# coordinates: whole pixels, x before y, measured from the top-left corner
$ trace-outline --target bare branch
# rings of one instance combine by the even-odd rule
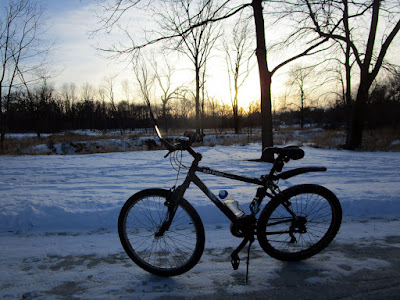
[[[316,53],[316,52],[311,52],[313,50],[317,48],[321,45],[325,43],[330,39],[328,38],[326,38],[309,47],[307,49],[300,53],[284,61],[276,66],[271,72],[273,74],[282,67],[293,61],[297,59],[308,55],[312,55]],[[320,49],[322,50],[316,51],[319,52],[326,50],[327,49]]]
[[[98,47],[99,50],[112,54],[116,54],[120,55],[129,54],[149,46],[162,42],[178,38],[183,39],[197,28],[203,27],[211,23],[215,23],[229,18],[235,15],[251,5],[251,3],[242,4],[232,8],[227,8],[227,4],[231,1],[227,0],[212,11],[209,10],[208,16],[204,18],[203,14],[206,8],[212,4],[212,1],[206,1],[203,5],[199,12],[192,16],[187,13],[183,21],[175,24],[175,29],[177,32],[172,33],[153,38],[141,44],[135,44],[132,38],[128,35],[132,42],[132,46],[123,48],[121,50],[121,45],[117,46],[113,45],[111,47],[107,48]],[[120,8],[122,0],[119,0],[114,8],[112,15],[118,15],[118,19],[111,22],[110,16],[108,19],[102,19],[103,26],[95,31],[98,32],[105,29],[104,23],[108,24],[107,29],[110,25],[115,26],[121,17],[121,15],[127,12],[129,8],[137,5],[140,1],[133,1],[132,5],[128,7]],[[228,10],[221,14],[221,12],[226,9]]]

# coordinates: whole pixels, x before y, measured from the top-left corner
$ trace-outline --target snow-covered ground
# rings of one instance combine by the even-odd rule
[[[171,167],[169,159],[162,158],[167,151],[146,151],[72,156],[0,156],[0,231],[13,231],[22,232],[36,230],[84,230],[113,229],[120,209],[124,202],[134,193],[145,188],[158,187],[170,189],[176,182],[176,172]],[[305,157],[301,160],[288,162],[287,169],[303,166],[326,166],[329,171],[301,175],[280,183],[282,187],[300,183],[314,183],[324,185],[333,191],[341,201],[345,217],[391,217],[400,216],[400,152],[357,152],[316,149],[305,147]],[[260,144],[252,144],[247,146],[232,146],[200,147],[195,149],[203,154],[201,165],[209,166],[215,169],[254,177],[258,177],[268,172],[272,165],[248,160],[260,157]],[[245,209],[254,196],[257,186],[218,177],[200,174],[200,178],[216,193],[221,189],[226,189]],[[206,224],[225,222],[224,217],[204,195],[195,187],[191,187],[185,197],[198,209]],[[185,156],[183,161],[189,164],[189,157]]]
[[[225,218],[197,188],[191,187],[185,196],[197,209],[206,227],[206,249],[202,260],[193,270],[178,277],[162,278],[150,275],[133,265],[123,252],[116,231],[116,224],[119,211],[124,202],[134,193],[145,188],[155,187],[168,188],[176,184],[176,173],[171,167],[168,159],[162,158],[167,151],[154,151],[65,156],[0,156],[0,298],[49,298],[76,297],[97,299],[117,297],[128,298],[154,298],[162,295],[175,296],[189,296],[227,293],[236,294],[262,291],[274,286],[273,282],[289,269],[306,274],[301,278],[309,285],[317,285],[368,270],[390,268],[391,263],[385,259],[370,257],[353,257],[348,253],[343,253],[338,245],[353,245],[352,251],[358,251],[359,247],[393,247],[400,250],[400,175],[400,153],[382,152],[358,152],[304,148],[306,154],[303,160],[289,162],[286,169],[304,166],[327,166],[328,172],[304,174],[280,183],[281,188],[299,183],[314,183],[323,185],[332,190],[341,201],[344,215],[344,223],[334,244],[325,251],[301,264],[288,265],[270,258],[255,244],[250,269],[250,284],[244,284],[244,259],[239,271],[232,271],[228,256],[241,241],[230,236],[228,223]],[[228,172],[257,177],[268,172],[271,164],[249,161],[259,157],[261,147],[258,143],[245,146],[230,146],[200,147],[195,149],[203,154],[201,165]],[[256,186],[203,174],[199,177],[216,193],[221,189],[226,189],[246,211],[256,191]],[[184,162],[189,163],[188,157],[184,157]],[[184,178],[182,173],[178,182]]]

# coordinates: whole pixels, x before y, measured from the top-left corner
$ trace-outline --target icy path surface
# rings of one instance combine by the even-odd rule
[[[165,297],[172,299],[179,297],[190,298],[198,296],[207,299],[266,299],[266,295],[274,299],[336,299],[346,297],[354,299],[397,299],[400,292],[400,236],[398,232],[400,221],[373,220],[364,222],[346,221],[334,242],[324,251],[305,261],[296,263],[286,263],[275,260],[264,253],[255,241],[250,264],[249,283],[245,284],[245,270],[246,250],[240,254],[242,261],[238,271],[233,271],[230,262],[230,254],[241,241],[230,235],[228,227],[220,227],[206,228],[206,244],[205,251],[198,265],[188,272],[176,277],[164,278],[149,274],[133,264],[123,251],[115,232],[80,233],[72,234],[61,233],[53,234],[20,234],[6,233],[0,234],[0,299],[7,299],[157,299]]]
[[[114,229],[119,211],[124,202],[134,193],[145,188],[155,187],[168,189],[176,183],[176,173],[171,167],[168,159],[164,159],[165,151],[149,151],[69,156],[0,156],[0,231],[15,231],[22,232],[34,230],[85,230]],[[316,149],[304,147],[306,155],[302,160],[290,161],[285,169],[307,166],[326,166],[329,171],[301,175],[287,181],[280,182],[281,188],[299,183],[314,183],[324,185],[333,191],[341,201],[345,217],[391,217],[400,215],[400,153],[380,152],[356,152]],[[248,160],[259,157],[261,147],[258,143],[245,146],[232,146],[200,147],[195,149],[203,154],[201,165],[224,171],[257,178],[267,173],[272,165]],[[208,175],[199,175],[215,194],[220,189],[226,189],[246,210],[254,195],[257,187],[240,182]],[[196,187],[191,187],[185,196],[198,210],[205,224],[216,224],[225,222],[225,218]],[[184,162],[190,165],[190,157],[184,156]],[[178,183],[182,182],[182,174]]]

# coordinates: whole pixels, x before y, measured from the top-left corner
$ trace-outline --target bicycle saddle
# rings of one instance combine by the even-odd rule
[[[278,147],[272,147],[266,148],[262,151],[268,153],[272,153],[280,155],[293,160],[297,160],[300,159],[304,157],[304,151],[297,146],[287,146],[282,148]]]

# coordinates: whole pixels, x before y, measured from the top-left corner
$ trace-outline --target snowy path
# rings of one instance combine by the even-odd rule
[[[180,276],[169,278],[158,277],[145,272],[131,262],[122,251],[116,232],[104,232],[76,234],[19,234],[5,233],[0,236],[0,251],[1,255],[0,268],[0,299],[7,299],[68,299],[72,298],[93,299],[156,299],[160,297],[190,297],[201,296],[208,299],[220,299],[227,296],[241,298],[249,295],[253,299],[265,299],[265,295],[277,299],[298,298],[336,298],[341,297],[385,299],[398,297],[400,290],[400,236],[399,231],[400,221],[375,220],[366,222],[345,221],[334,243],[321,253],[303,262],[295,263],[286,263],[275,260],[264,253],[255,242],[250,263],[250,279],[248,284],[245,283],[245,252],[241,252],[242,262],[239,270],[235,271],[231,268],[229,256],[240,240],[231,237],[227,228],[207,228],[206,233],[206,248],[200,263],[190,271]]]

